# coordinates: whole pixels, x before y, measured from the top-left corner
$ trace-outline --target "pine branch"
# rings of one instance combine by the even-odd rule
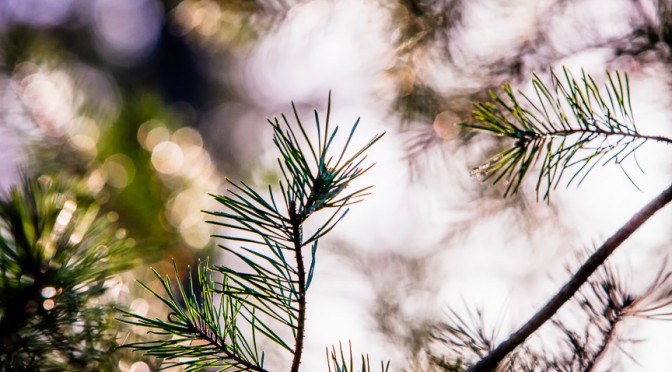
[[[641,293],[632,293],[617,274],[614,267],[605,263],[600,270],[589,278],[587,285],[582,286],[578,293],[564,309],[565,314],[574,314],[578,311],[586,313],[585,323],[576,328],[575,322],[565,323],[557,317],[551,319],[552,325],[565,335],[562,345],[552,340],[548,348],[530,347],[527,341],[503,361],[504,365],[498,365],[497,370],[518,371],[588,371],[598,369],[603,370],[611,367],[601,365],[611,350],[615,347],[636,363],[635,358],[622,348],[622,344],[631,340],[619,336],[620,325],[624,320],[638,318],[648,319],[650,315],[654,319],[668,319],[665,307],[669,306],[671,300],[670,281],[672,273],[665,272],[667,266],[663,263],[657,277],[649,287]],[[543,346],[545,340],[537,337]],[[460,359],[465,354],[459,353]]]
[[[447,346],[452,350],[456,351],[461,359],[470,360],[481,358],[489,351],[493,349],[497,333],[497,327],[487,332],[482,310],[478,309],[473,310],[467,309],[467,317],[460,316],[455,310],[449,308],[446,320],[438,325],[433,333],[433,338],[443,346]]]
[[[104,216],[99,213],[100,208],[86,192],[73,180],[67,183],[44,176],[37,180],[24,178],[21,185],[12,188],[8,194],[0,196],[0,370],[33,370],[38,367],[45,370],[93,369],[116,364],[112,353],[116,345],[115,335],[109,332],[108,321],[113,310],[111,305],[97,303],[105,292],[105,281],[112,276],[128,269],[133,265],[132,254],[124,240],[117,238],[117,228]]]
[[[292,241],[295,255],[298,281],[298,306],[296,338],[291,369],[292,372],[298,372],[303,349],[305,330],[306,302],[306,273],[302,251],[303,246],[302,242],[301,225],[301,218],[293,208],[289,210],[290,220],[290,224],[292,228]],[[294,207],[291,203],[289,207]]]
[[[352,343],[349,341],[349,353],[347,357],[343,349],[343,345],[339,342],[339,351],[336,350],[335,346],[332,346],[331,350],[326,349],[326,353],[328,364],[328,371],[331,372],[333,366],[333,372],[355,372],[355,364],[353,356]],[[361,355],[361,362],[358,372],[372,372],[373,370],[371,366],[369,355]],[[385,363],[381,361],[380,367],[382,372],[388,372],[389,370],[390,362]]]
[[[530,319],[507,339],[491,351],[484,357],[471,367],[467,371],[491,371],[510,353],[521,344],[534,332],[554,315],[579,289],[588,279],[593,272],[598,269],[613,252],[617,248],[633,233],[659,210],[672,200],[672,186],[670,186],[640,210],[625,224],[589,257],[564,286]]]
[[[242,307],[242,302],[232,297],[224,299],[217,306],[214,296],[216,292],[212,274],[205,264],[200,264],[198,268],[199,285],[205,290],[199,291],[191,280],[187,292],[182,283],[178,281],[178,294],[173,289],[172,282],[168,277],[164,278],[154,270],[154,273],[166,291],[167,296],[162,296],[142,283],[139,283],[171,309],[166,321],[144,317],[125,310],[120,310],[127,318],[119,320],[132,325],[158,329],[157,334],[174,335],[171,339],[139,342],[123,345],[131,348],[145,352],[149,355],[167,359],[186,358],[181,360],[170,362],[167,366],[186,366],[188,370],[195,370],[206,367],[222,367],[234,371],[250,371],[267,372],[263,367],[263,360],[256,351],[256,344],[250,345],[245,342],[246,335],[236,325],[236,319]],[[174,274],[179,275],[176,265]],[[219,325],[223,319],[225,327]],[[235,343],[234,340],[239,340],[242,344]],[[190,279],[192,273],[188,270]],[[225,286],[222,291],[227,291]]]
[[[590,333],[591,326],[597,328],[601,340],[595,348],[587,347],[590,356],[587,360],[585,371],[590,372],[594,370],[606,356],[609,349],[613,346],[617,346],[619,341],[617,330],[620,328],[620,324],[631,314],[638,297],[629,293],[624,287],[609,265],[605,264],[598,274],[592,276],[588,281],[589,286],[585,291],[581,290],[581,296],[577,299],[589,317],[589,322],[586,326],[586,335]],[[589,336],[586,336],[586,345],[589,341]],[[639,298],[647,296],[645,294]]]
[[[475,105],[474,115],[475,123],[463,126],[514,139],[514,146],[489,159],[472,172],[485,180],[493,177],[493,184],[503,180],[508,183],[505,195],[515,193],[534,164],[542,157],[542,162],[536,187],[537,193],[548,199],[552,189],[557,187],[567,170],[573,170],[567,184],[579,179],[579,184],[598,164],[605,165],[611,163],[621,166],[643,144],[650,141],[672,144],[672,139],[662,136],[641,134],[637,129],[631,107],[628,77],[616,72],[614,76],[607,74],[608,82],[602,90],[589,75],[583,73],[578,81],[564,68],[564,81],[551,72],[551,88],[547,87],[536,74],[532,82],[536,99],[531,99],[520,91],[514,92],[509,85],[505,85],[503,97],[491,91],[492,102]],[[554,315],[560,307],[574,295],[596,269],[600,267],[612,252],[659,209],[669,202],[672,197],[671,186],[636,214],[595,252],[549,302],[523,326],[468,370],[473,371],[491,371],[511,352],[522,344],[526,338]],[[610,341],[606,340],[602,352]]]
[[[365,159],[364,152],[383,136],[377,135],[353,153],[349,148],[359,121],[355,123],[342,148],[335,150],[333,145],[339,127],[329,128],[330,98],[325,122],[322,126],[315,111],[317,139],[310,138],[293,105],[293,111],[297,124],[292,126],[284,115],[269,121],[274,131],[273,141],[280,153],[278,164],[282,176],[277,189],[269,187],[266,198],[244,182],[236,183],[228,180],[231,187],[225,195],[212,195],[226,210],[206,213],[221,219],[206,222],[227,228],[228,233],[215,236],[243,246],[237,247],[221,246],[228,255],[242,264],[243,270],[220,265],[209,269],[210,275],[199,274],[199,287],[189,286],[189,293],[178,283],[183,304],[173,292],[169,279],[160,279],[169,297],[163,297],[147,288],[172,310],[166,321],[149,319],[127,312],[125,322],[155,329],[162,334],[179,336],[171,340],[163,340],[126,345],[154,356],[171,359],[186,356],[197,359],[187,362],[176,362],[171,365],[206,366],[263,371],[264,352],[259,353],[258,339],[263,338],[292,354],[291,371],[298,372],[303,352],[305,334],[306,296],[313,277],[318,239],[332,230],[348,211],[347,207],[362,200],[370,187],[346,192],[348,186],[372,167],[360,167]],[[304,235],[304,225],[313,214],[328,209],[333,210],[324,222],[311,233]],[[304,248],[310,248],[310,266],[306,265]],[[282,329],[291,331],[293,342],[286,339]],[[192,344],[198,340],[208,343],[207,347]],[[215,304],[214,293],[220,295],[219,308]],[[287,258],[287,253],[294,256],[293,262]],[[279,188],[282,199],[276,197]],[[216,274],[218,281],[211,274]]]
[[[608,348],[613,342],[616,336],[616,331],[621,320],[620,316],[619,318],[610,321],[609,326],[605,335],[598,349],[594,355],[589,361],[585,369],[583,369],[587,372],[591,372],[595,370],[595,368],[605,356],[606,352]]]
[[[485,131],[497,136],[503,136],[514,140],[513,146],[491,158],[471,172],[484,180],[493,179],[493,183],[504,181],[508,183],[505,195],[515,193],[520,187],[525,177],[534,164],[541,159],[542,163],[536,187],[537,193],[548,199],[552,189],[557,187],[567,170],[573,171],[566,185],[576,180],[580,182],[599,164],[613,163],[619,166],[641,146],[650,141],[672,144],[672,139],[662,136],[640,134],[636,126],[631,106],[628,77],[617,72],[613,76],[607,73],[608,83],[602,91],[595,80],[584,72],[579,80],[574,79],[565,67],[563,80],[551,72],[551,88],[547,87],[536,74],[532,82],[536,99],[532,99],[520,91],[514,92],[510,85],[503,86],[503,96],[490,91],[493,102],[475,105],[473,116],[476,123],[462,125],[468,128]]]

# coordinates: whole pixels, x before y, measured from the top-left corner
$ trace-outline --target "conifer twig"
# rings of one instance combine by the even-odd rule
[[[535,163],[542,161],[536,187],[537,194],[549,200],[551,191],[557,187],[568,171],[573,173],[568,177],[567,186],[575,181],[581,182],[598,165],[615,164],[622,168],[626,176],[630,178],[622,163],[632,155],[636,164],[635,151],[647,142],[656,142],[672,145],[672,138],[659,135],[647,135],[640,132],[636,126],[630,98],[628,74],[607,74],[608,83],[601,87],[585,72],[576,80],[568,70],[564,68],[564,79],[552,73],[548,87],[536,74],[532,81],[534,96],[531,97],[507,84],[503,86],[503,94],[490,92],[492,102],[475,104],[473,113],[474,123],[462,124],[466,128],[484,131],[496,136],[502,136],[515,140],[514,145],[494,156],[473,170],[472,174],[484,181],[490,179],[495,183],[502,181],[508,183],[505,195],[513,194],[519,189],[524,178]]]
[[[294,209],[290,209],[289,212],[292,231],[292,242],[295,254],[298,282],[297,280],[298,288],[297,293],[298,301],[297,322],[296,337],[292,363],[291,372],[298,372],[303,351],[303,347],[305,330],[306,304],[306,272],[302,252],[301,220]]]
[[[564,286],[530,319],[507,339],[467,370],[472,372],[491,371],[511,352],[520,345],[534,332],[554,315],[579,289],[588,279],[593,272],[598,269],[613,252],[617,248],[646,221],[672,200],[672,184],[639,211],[588,258]]]
[[[222,195],[212,195],[224,207],[224,211],[205,211],[210,215],[218,218],[205,222],[227,228],[225,233],[214,236],[242,246],[219,245],[233,259],[239,261],[239,265],[215,266],[199,265],[198,286],[191,282],[186,288],[178,281],[178,291],[174,290],[170,280],[157,275],[168,296],[163,296],[143,285],[172,310],[166,320],[152,319],[124,310],[124,322],[150,328],[157,334],[174,336],[168,339],[124,345],[167,360],[168,366],[186,365],[190,371],[205,367],[216,367],[229,371],[264,371],[265,353],[258,341],[262,339],[292,354],[290,372],[299,372],[304,347],[307,292],[313,277],[318,239],[331,231],[347,212],[349,206],[362,200],[371,186],[352,190],[349,186],[372,167],[362,167],[366,157],[364,153],[383,136],[378,134],[358,149],[349,149],[359,120],[354,124],[342,146],[335,144],[339,126],[329,126],[330,98],[323,126],[315,110],[316,136],[309,136],[294,105],[292,105],[296,124],[292,126],[284,115],[268,120],[273,129],[273,141],[280,153],[277,162],[281,177],[275,190],[269,184],[266,198],[246,183],[227,180],[231,188]],[[330,211],[324,221],[304,235],[304,226],[313,214]]]
[[[127,240],[119,238],[117,226],[100,212],[100,205],[75,179],[65,180],[44,175],[36,180],[26,177],[7,192],[0,193],[0,371],[59,370],[105,370],[116,364],[113,352],[116,345],[115,336],[108,326],[107,318],[113,312],[112,305],[105,303],[106,283],[114,276],[132,267],[136,257]]]

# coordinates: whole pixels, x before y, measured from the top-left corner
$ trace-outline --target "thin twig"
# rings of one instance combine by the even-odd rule
[[[575,134],[588,134],[610,136],[618,136],[631,138],[635,140],[649,140],[668,144],[672,144],[672,139],[664,136],[646,135],[635,132],[626,132],[619,130],[609,131],[602,129],[569,128],[571,129],[555,130],[539,133],[531,131],[520,131],[523,137],[536,138],[542,138],[547,136],[554,137],[563,137]]]
[[[291,369],[291,372],[298,372],[301,360],[303,348],[305,328],[306,302],[306,273],[303,260],[302,251],[302,235],[301,230],[302,216],[296,212],[294,201],[291,202],[289,213],[292,230],[292,238],[297,266],[298,283],[298,289],[297,293],[298,299],[298,305],[297,324],[294,353]]]
[[[234,352],[231,352],[223,340],[219,337],[210,329],[204,327],[202,328],[194,324],[190,327],[194,333],[199,334],[202,340],[205,340],[222,353],[229,359],[233,361],[236,365],[240,365],[244,366],[246,370],[260,372],[269,372],[269,371],[246,360],[238,354]]]
[[[592,372],[596,369],[594,368],[599,365],[601,360],[604,358],[609,347],[613,342],[616,336],[616,331],[619,325],[623,318],[619,315],[617,319],[610,321],[609,328],[603,340],[598,349],[584,370],[586,372]]]
[[[547,304],[507,339],[466,371],[470,372],[493,371],[499,363],[511,352],[520,345],[534,332],[557,312],[561,306],[571,298],[588,279],[593,272],[600,267],[616,248],[622,243],[645,222],[659,210],[672,200],[672,184],[639,211],[598,249],[594,252],[561,289],[549,300]]]

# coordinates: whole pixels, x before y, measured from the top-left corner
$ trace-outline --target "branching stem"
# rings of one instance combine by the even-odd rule
[[[46,280],[45,274],[40,273],[39,269],[33,271],[35,279],[34,283],[17,291],[12,301],[14,306],[8,306],[5,314],[0,320],[0,350],[11,345],[11,338],[24,327],[25,327],[29,320],[33,316],[28,309],[30,302],[40,298],[40,292]],[[36,302],[35,307],[39,305]]]
[[[593,372],[600,362],[605,356],[608,349],[611,344],[616,336],[616,331],[619,325],[623,318],[619,315],[617,318],[610,321],[609,328],[593,359],[589,361],[589,363],[584,370],[587,372]]]
[[[571,298],[588,279],[593,272],[600,267],[613,252],[622,243],[645,222],[659,210],[672,200],[672,184],[639,211],[588,258],[564,286],[530,319],[507,339],[467,370],[471,372],[493,371],[499,363],[511,352],[520,345],[534,332],[557,312],[561,306]]]
[[[239,357],[237,354],[230,352],[226,345],[210,330],[204,329],[197,327],[193,327],[193,331],[201,336],[201,339],[206,340],[211,344],[221,351],[228,358],[243,366],[250,371],[265,372],[269,372],[267,370],[247,361],[244,359]]]
[[[551,131],[544,133],[540,133],[529,131],[522,132],[524,138],[541,138],[546,136],[557,137],[561,137],[576,134],[584,134],[597,135],[630,137],[634,139],[648,140],[670,144],[672,144],[672,139],[664,136],[659,136],[645,135],[634,132],[610,131],[599,129],[586,129],[583,128],[579,129],[568,129]]]
[[[303,261],[302,248],[303,246],[301,228],[302,219],[295,209],[294,203],[291,203],[289,212],[292,231],[292,241],[297,265],[298,287],[297,297],[298,307],[296,337],[291,372],[298,372],[303,350],[305,327],[306,301],[306,275],[305,266]]]

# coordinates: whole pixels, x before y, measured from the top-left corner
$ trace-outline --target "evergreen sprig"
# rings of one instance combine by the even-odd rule
[[[189,358],[175,361],[169,365],[187,365],[190,370],[211,366],[233,371],[243,370],[264,371],[264,351],[260,351],[261,344],[275,344],[292,355],[291,371],[298,371],[304,344],[307,291],[313,278],[318,240],[334,228],[347,212],[347,206],[362,200],[371,187],[360,188],[353,191],[345,191],[350,184],[372,167],[362,167],[366,151],[383,136],[378,134],[356,151],[349,151],[359,120],[354,124],[343,146],[337,149],[335,143],[338,127],[330,128],[330,98],[325,123],[321,124],[316,110],[315,115],[317,137],[312,139],[301,122],[296,107],[292,105],[297,125],[293,127],[284,115],[269,120],[274,132],[273,140],[280,153],[278,164],[282,177],[276,190],[269,186],[265,195],[243,182],[237,183],[228,180],[230,187],[225,195],[212,195],[226,210],[206,213],[222,219],[208,222],[228,229],[229,233],[214,236],[241,246],[220,245],[235,263],[211,267],[199,266],[198,287],[191,282],[186,291],[180,283],[178,295],[174,293],[170,280],[157,274],[168,296],[162,296],[148,288],[171,309],[167,319],[150,319],[127,312],[125,322],[150,328],[154,332],[164,335],[172,335],[172,339],[132,344],[128,346],[155,356],[168,359]],[[304,235],[304,224],[314,213],[326,209],[333,210],[315,230]],[[306,264],[304,255],[310,256]]]
[[[349,352],[347,356],[343,349],[343,345],[339,342],[339,350],[337,351],[334,345],[330,351],[327,347],[326,353],[328,364],[328,372],[369,372],[373,371],[370,360],[369,355],[362,355],[361,358],[360,364],[356,364],[353,356],[352,345],[349,341]],[[381,361],[380,366],[382,372],[389,372],[390,362],[385,363]],[[360,367],[356,370],[357,365]]]
[[[207,264],[199,264],[197,276],[198,283],[194,283],[190,269],[188,269],[189,284],[186,289],[184,284],[178,280],[176,290],[169,276],[164,277],[154,271],[167,295],[163,296],[143,283],[141,285],[170,308],[166,320],[148,318],[125,310],[119,310],[134,320],[123,319],[127,323],[156,329],[152,333],[174,337],[166,339],[139,342],[125,345],[144,352],[149,355],[168,360],[164,367],[185,366],[187,372],[207,367],[221,367],[228,371],[263,371],[263,355],[260,355],[256,343],[247,341],[243,328],[237,326],[237,320],[243,305],[231,295],[218,302],[215,296],[219,285],[226,289],[226,283],[216,283]],[[179,271],[175,265],[175,274],[179,279]]]
[[[567,69],[563,67],[563,78],[551,73],[549,86],[536,74],[532,81],[534,99],[519,90],[515,91],[508,83],[504,86],[502,95],[490,91],[492,102],[475,104],[473,113],[474,123],[462,125],[468,128],[482,130],[497,136],[502,136],[515,140],[514,145],[491,158],[472,171],[483,180],[492,178],[494,184],[502,180],[508,183],[505,194],[510,195],[518,190],[525,176],[538,160],[542,161],[536,188],[538,194],[543,193],[544,199],[549,199],[551,190],[557,187],[567,170],[572,170],[567,186],[577,179],[581,182],[596,165],[613,163],[622,167],[622,162],[648,141],[654,141],[672,144],[672,139],[662,136],[653,136],[640,133],[636,126],[631,105],[629,81],[627,74],[607,73],[607,82],[602,90],[591,76],[582,71],[580,79],[576,80]]]
[[[115,354],[116,334],[112,329],[113,307],[101,298],[105,293],[107,278],[131,268],[133,255],[126,240],[119,238],[118,230],[106,215],[100,213],[100,206],[73,182],[66,183],[44,176],[37,180],[25,178],[20,186],[13,187],[7,194],[0,196],[0,371],[26,371],[111,370],[116,368]]]

